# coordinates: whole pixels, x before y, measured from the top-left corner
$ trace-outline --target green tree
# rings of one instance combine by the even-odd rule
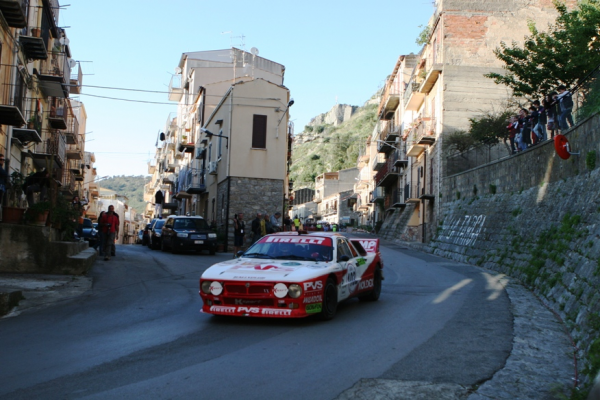
[[[502,42],[500,47],[495,50],[496,57],[505,63],[506,74],[490,73],[485,76],[492,79],[497,83],[505,85],[512,89],[514,95],[521,97],[527,96],[540,97],[554,89],[561,83],[571,88],[579,79],[583,78],[600,63],[600,42],[597,38],[600,25],[600,0],[581,0],[575,9],[568,11],[564,3],[554,0],[554,4],[559,14],[554,24],[549,25],[547,32],[540,32],[532,21],[528,24],[531,35],[525,37],[524,47],[519,47],[515,41],[511,47]]]

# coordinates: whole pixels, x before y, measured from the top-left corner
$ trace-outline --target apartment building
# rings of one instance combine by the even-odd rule
[[[317,211],[316,220],[324,220],[330,223],[348,223],[351,218],[351,213],[354,213],[354,206],[356,198],[354,194],[354,186],[359,172],[358,168],[351,168],[334,172],[327,172],[320,175],[315,178],[315,196],[313,200],[317,205]]]
[[[379,108],[377,128],[371,139],[378,143],[377,161],[371,163],[376,173],[374,180],[375,187],[382,190],[381,216],[383,223],[381,233],[384,237],[426,242],[432,237],[439,219],[439,206],[443,200],[440,195],[440,180],[444,175],[444,156],[442,149],[444,135],[459,129],[469,129],[469,120],[487,111],[501,108],[510,95],[506,87],[497,85],[483,75],[492,72],[503,72],[502,65],[492,52],[502,43],[523,42],[524,36],[528,34],[528,21],[534,21],[541,30],[558,16],[552,2],[541,0],[505,0],[490,2],[467,0],[436,0],[434,13],[429,21],[427,42],[419,53],[401,56],[387,81]]]
[[[25,175],[44,168],[48,169],[65,196],[81,195],[81,183],[83,179],[82,161],[85,141],[83,132],[79,130],[78,109],[82,107],[81,102],[74,106],[69,95],[80,93],[82,78],[80,66],[72,57],[65,29],[59,27],[59,0],[8,0],[0,2],[0,39],[2,63],[0,67],[0,151],[6,155],[8,172],[19,171]]]
[[[291,150],[291,133],[289,125],[289,90],[283,86],[284,66],[259,56],[256,49],[249,53],[239,49],[232,49],[183,53],[169,88],[169,99],[178,103],[178,111],[167,118],[164,130],[159,134],[155,159],[149,163],[148,170],[152,177],[145,189],[145,199],[148,203],[145,214],[148,218],[154,215],[153,198],[158,189],[164,192],[166,213],[201,215],[210,222],[214,221],[221,232],[232,239],[231,219],[234,213],[243,212],[250,216],[257,211],[272,213],[282,212],[288,195],[287,171]]]

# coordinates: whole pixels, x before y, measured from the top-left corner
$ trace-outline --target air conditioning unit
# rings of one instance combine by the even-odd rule
[[[208,173],[214,175],[218,174],[217,173],[218,163],[215,161],[213,161],[209,163],[208,168]]]

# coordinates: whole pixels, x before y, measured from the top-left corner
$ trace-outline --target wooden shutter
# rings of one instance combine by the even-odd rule
[[[266,148],[267,119],[267,115],[258,115],[254,114],[253,117],[252,143],[252,148],[259,148],[263,149]]]

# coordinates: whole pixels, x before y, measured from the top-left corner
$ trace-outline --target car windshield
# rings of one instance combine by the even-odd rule
[[[321,261],[332,261],[333,249],[330,238],[323,240],[304,237],[296,237],[292,238],[284,236],[270,236],[262,239],[249,248],[244,255],[244,257],[257,258],[263,258],[284,260]]]
[[[158,220],[154,225],[154,229],[161,229],[163,226],[165,222],[165,220]]]
[[[209,227],[205,220],[200,218],[182,218],[180,219],[176,219],[174,223],[173,229],[190,230],[208,230]]]

